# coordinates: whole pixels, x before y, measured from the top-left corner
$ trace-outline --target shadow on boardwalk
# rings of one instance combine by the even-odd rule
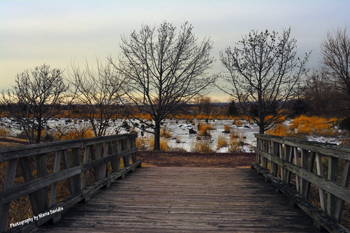
[[[110,188],[99,192],[87,203],[77,205],[66,212],[61,221],[53,225],[44,225],[34,232],[160,232],[214,232],[218,231],[235,232],[319,232],[313,225],[313,220],[300,209],[296,209],[289,205],[289,200],[282,194],[276,193],[274,186],[264,182],[264,178],[258,175],[255,170],[248,168],[197,168],[181,167],[161,168],[139,168],[132,174],[112,184]]]

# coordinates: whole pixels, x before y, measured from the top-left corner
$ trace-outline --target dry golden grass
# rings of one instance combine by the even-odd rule
[[[232,123],[233,124],[239,126],[241,126],[243,124],[240,120],[234,119]]]
[[[84,128],[86,129],[73,129],[66,133],[64,133],[58,132],[57,134],[53,135],[54,140],[68,140],[79,139],[90,138],[94,137],[94,135],[93,131],[89,128]]]
[[[165,128],[161,128],[160,133],[160,137],[171,138],[173,137],[171,134],[169,129]]]
[[[321,117],[312,116],[312,117],[305,116],[302,116],[295,118],[289,128],[290,132],[290,135],[297,134],[308,135],[331,136],[336,136],[336,132],[333,127],[333,126],[335,122],[336,124],[337,120],[336,118],[328,119]]]
[[[212,130],[213,126],[210,124],[208,124],[200,123],[198,129],[198,135],[201,136],[211,136],[210,131]]]
[[[225,133],[226,132],[230,132],[231,128],[229,125],[225,125],[224,128]]]
[[[146,135],[148,136],[140,137],[136,138],[136,147],[141,151],[148,151],[153,150],[154,146],[154,136],[152,135]],[[163,151],[167,151],[171,149],[168,145],[168,141],[167,138],[160,138],[160,150]]]
[[[267,131],[267,134],[271,135],[280,136],[288,136],[289,131],[288,127],[282,124],[278,124],[273,128],[272,128]]]
[[[205,153],[209,153],[214,151],[211,148],[211,144],[210,140],[201,140],[199,141],[193,141],[191,145],[191,152]]]
[[[233,153],[242,152],[243,150],[243,145],[244,145],[242,136],[241,135],[237,135],[235,131],[233,129],[230,134],[230,139],[228,152]]]
[[[333,118],[331,119],[327,119],[322,117],[318,117],[312,116],[313,117],[303,116],[295,118],[289,128],[282,124],[278,124],[273,128],[267,131],[267,134],[279,136],[298,137],[304,138],[307,135],[323,136],[328,137],[334,137],[338,135],[337,131],[334,127],[335,122],[336,124],[337,119]]]
[[[0,130],[0,136],[6,137],[7,135],[8,137],[8,133],[6,129],[4,128],[6,127],[1,127]]]
[[[224,148],[222,147],[227,147],[228,145],[226,138],[223,136],[219,136],[218,139],[217,149]]]

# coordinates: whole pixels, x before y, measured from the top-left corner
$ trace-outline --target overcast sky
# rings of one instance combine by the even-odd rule
[[[219,53],[229,46],[234,47],[236,42],[253,29],[261,31],[266,29],[280,32],[284,29],[291,27],[293,37],[297,39],[298,55],[302,57],[305,52],[313,51],[308,64],[308,68],[318,68],[320,58],[320,43],[325,39],[327,32],[350,24],[350,1],[303,0],[295,1],[283,0],[277,1],[251,1],[247,0],[235,1],[231,0],[201,1],[188,0],[184,1],[135,1],[97,0],[83,1],[67,0],[55,1],[51,0],[31,1],[0,0],[0,89],[13,88],[16,75],[27,69],[32,69],[45,63],[53,68],[60,68],[66,70],[73,61],[83,66],[87,60],[90,64],[97,59],[104,62],[106,57],[110,55],[115,58],[118,56],[121,35],[128,35],[134,30],[138,31],[144,23],[155,27],[164,21],[170,22],[179,27],[186,21],[193,25],[195,35],[200,39],[209,36],[214,43],[212,54],[217,60],[210,72],[215,73],[225,70],[219,60]],[[215,99],[223,101],[229,97],[215,90],[210,94]]]

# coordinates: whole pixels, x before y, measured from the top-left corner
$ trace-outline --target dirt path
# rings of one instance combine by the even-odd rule
[[[188,153],[166,152],[140,151],[137,154],[137,159],[142,161],[143,166],[164,167],[215,167],[219,168],[228,167],[232,168],[237,167],[247,167],[251,165],[251,163],[255,161],[256,157],[255,153]]]

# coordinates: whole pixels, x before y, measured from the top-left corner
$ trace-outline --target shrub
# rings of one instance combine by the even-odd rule
[[[8,134],[6,129],[4,128],[6,127],[1,127],[0,130],[0,136],[7,136]]]
[[[226,138],[222,136],[219,136],[218,139],[217,149],[224,148],[222,147],[227,147],[228,145]]]
[[[288,136],[288,127],[282,124],[276,124],[278,125],[274,125],[276,126],[272,128],[267,131],[267,134],[271,135],[280,136]]]
[[[198,128],[199,128],[199,136],[211,136],[210,132],[212,128],[212,125],[210,124],[205,124],[205,125],[201,123]]]
[[[149,135],[142,137],[137,137],[136,140],[136,147],[141,151],[148,151],[152,149],[154,144],[154,139],[153,135]]]
[[[320,117],[314,117],[301,116],[296,118],[295,118],[289,128],[290,131],[291,129],[291,136],[293,136],[293,134],[310,135],[331,136],[335,136],[336,134],[333,128],[333,124],[337,121],[336,120],[335,118],[327,120],[326,118]]]
[[[54,140],[69,140],[78,139],[91,138],[95,136],[90,128],[86,128],[84,129],[75,129],[71,130],[66,133],[62,134],[64,133],[59,132],[55,135],[53,135]]]
[[[170,133],[170,132],[171,131],[166,128],[161,128],[160,133],[160,137],[171,138],[172,136]]]
[[[148,134],[147,136],[141,137],[136,138],[136,147],[141,151],[148,151],[153,150],[154,146],[154,136]],[[171,149],[168,145],[168,140],[165,138],[161,138],[160,141],[160,150],[163,151],[168,151]]]
[[[344,118],[339,121],[339,125],[340,129],[345,130],[347,130],[350,134],[350,116],[348,116]]]
[[[202,140],[200,141],[193,141],[191,146],[191,150],[192,152],[207,153],[213,152],[213,150],[211,148],[211,141],[209,140]]]
[[[230,127],[229,125],[225,125],[224,127],[224,131],[222,132],[226,133],[230,133],[231,128]]]
[[[230,139],[229,152],[233,153],[236,152],[243,152],[243,144],[244,146],[243,138],[245,138],[241,135],[237,135],[233,129],[230,135]]]
[[[168,145],[168,140],[165,138],[161,138],[160,141],[160,150],[163,151],[169,151],[170,149],[170,147]]]
[[[243,125],[242,124],[242,122],[238,120],[234,119],[232,123],[233,124],[239,126]]]

